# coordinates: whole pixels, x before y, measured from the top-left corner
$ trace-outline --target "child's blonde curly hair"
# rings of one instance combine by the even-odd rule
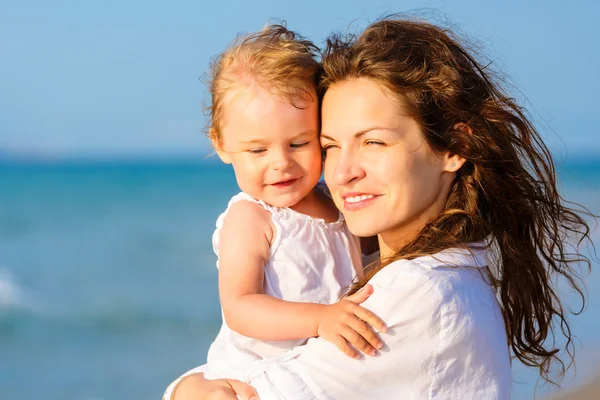
[[[208,83],[211,97],[211,104],[206,110],[210,119],[207,131],[208,136],[215,145],[220,138],[226,96],[233,91],[250,88],[256,85],[282,96],[295,105],[297,100],[309,97],[317,101],[316,92],[320,71],[320,65],[316,59],[319,49],[310,41],[289,30],[284,24],[272,24],[258,32],[239,36],[229,47],[212,61]]]

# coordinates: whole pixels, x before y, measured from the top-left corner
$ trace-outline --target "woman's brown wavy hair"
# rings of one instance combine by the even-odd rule
[[[564,200],[558,192],[554,164],[550,153],[523,108],[494,82],[487,68],[478,62],[450,31],[425,22],[388,18],[372,24],[357,37],[330,36],[322,58],[321,96],[331,85],[355,78],[368,78],[380,83],[407,105],[411,114],[419,123],[427,143],[435,152],[456,154],[467,159],[452,184],[444,211],[430,221],[412,240],[397,251],[392,258],[372,265],[362,280],[355,284],[350,293],[357,291],[378,271],[394,260],[412,258],[492,238],[490,250],[494,250],[496,265],[490,265],[491,283],[495,288],[502,307],[509,344],[515,356],[527,365],[539,368],[541,377],[550,383],[560,379],[572,363],[574,351],[571,331],[565,317],[566,313],[557,294],[556,277],[563,277],[581,297],[583,307],[586,298],[576,268],[583,265],[590,269],[590,260],[578,250],[583,241],[590,241],[588,226],[578,210],[588,211]],[[555,335],[563,333],[568,362],[561,361]],[[555,362],[559,368],[558,373],[550,368]]]

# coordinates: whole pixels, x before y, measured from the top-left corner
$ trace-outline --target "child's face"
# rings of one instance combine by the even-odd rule
[[[242,191],[273,206],[282,207],[292,207],[302,200],[315,186],[321,175],[322,161],[319,139],[318,106],[316,95],[303,101],[296,101],[297,108],[285,99],[259,87],[233,93],[225,103],[224,116],[220,140],[216,145],[219,155],[224,162],[232,164],[236,175],[237,182]]]

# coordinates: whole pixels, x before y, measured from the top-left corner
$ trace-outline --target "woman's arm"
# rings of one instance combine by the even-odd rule
[[[469,266],[477,265],[471,257],[438,255],[415,261],[400,260],[383,268],[370,281],[374,288],[374,294],[362,304],[389,323],[389,331],[380,335],[386,345],[377,357],[367,357],[360,360],[347,360],[335,351],[330,344],[318,339],[311,339],[297,350],[298,356],[284,364],[278,364],[263,374],[274,386],[276,391],[286,389],[277,386],[279,379],[273,379],[283,369],[294,372],[321,399],[412,398],[482,398],[510,399],[510,362],[503,317],[493,290],[484,277],[485,272]],[[439,261],[447,257],[449,262]],[[288,394],[288,399],[296,398]]]
[[[409,398],[427,398],[416,394],[423,394],[425,389],[419,383],[420,374],[427,373],[428,368],[422,366],[431,360],[431,355],[425,355],[437,342],[439,330],[435,326],[435,309],[440,299],[423,278],[408,275],[396,280],[384,269],[371,281],[374,288],[373,294],[363,303],[365,307],[378,314],[390,324],[387,333],[381,333],[381,337],[386,344],[377,357],[365,357],[355,360],[349,359],[328,342],[320,338],[310,339],[306,345],[298,347],[286,356],[278,357],[247,365],[247,376],[250,384],[257,388],[258,393],[263,399],[278,398],[293,400],[300,399],[337,399],[400,398],[404,395]]]
[[[441,330],[440,321],[440,297],[436,290],[420,272],[410,271],[410,263],[395,263],[383,269],[370,281],[374,288],[373,295],[361,305],[379,315],[388,325],[388,331],[379,335],[385,344],[376,357],[366,357],[356,360],[345,360],[330,344],[318,339],[310,339],[306,345],[298,349],[299,356],[290,362],[289,370],[294,370],[319,398],[331,399],[402,398],[429,398],[429,393],[436,350],[440,339]]]
[[[319,338],[312,338],[307,343],[280,357],[260,361],[247,366],[248,382],[255,387],[262,399],[301,399],[312,400],[386,398],[483,398],[510,399],[510,362],[503,318],[493,290],[486,282],[480,269],[459,267],[461,260],[451,256],[447,267],[430,256],[427,262],[401,260],[388,265],[376,274],[370,282],[374,288],[373,294],[363,303],[364,307],[381,316],[389,325],[388,332],[380,335],[386,345],[377,357],[367,357],[357,360],[350,360],[329,343]]]
[[[177,389],[171,394],[167,393],[163,396],[163,400],[221,400],[236,400],[240,399],[247,400],[259,400],[256,390],[251,386],[239,381],[227,379],[209,380],[205,379],[202,373],[196,373],[187,376],[177,385]]]

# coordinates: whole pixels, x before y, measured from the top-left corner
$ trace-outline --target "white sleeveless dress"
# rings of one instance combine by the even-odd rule
[[[270,251],[270,257],[265,266],[264,293],[286,301],[331,304],[336,302],[357,275],[362,276],[362,261],[359,240],[349,232],[341,213],[336,222],[328,223],[321,219],[314,218],[287,208],[273,207],[242,192],[233,197],[229,202],[227,210],[218,218],[213,236],[213,246],[215,253],[219,256],[219,239],[224,220],[231,205],[240,201],[248,201],[258,204],[270,213],[276,230],[275,235]],[[205,374],[205,378],[236,377],[236,365],[241,365],[267,357],[277,355],[295,346],[302,344],[307,340],[265,341],[244,336],[230,329],[227,325],[223,316],[223,323],[219,333],[209,349]],[[319,184],[316,188],[328,194],[325,184]],[[240,262],[243,262],[243,254],[240,254]]]

